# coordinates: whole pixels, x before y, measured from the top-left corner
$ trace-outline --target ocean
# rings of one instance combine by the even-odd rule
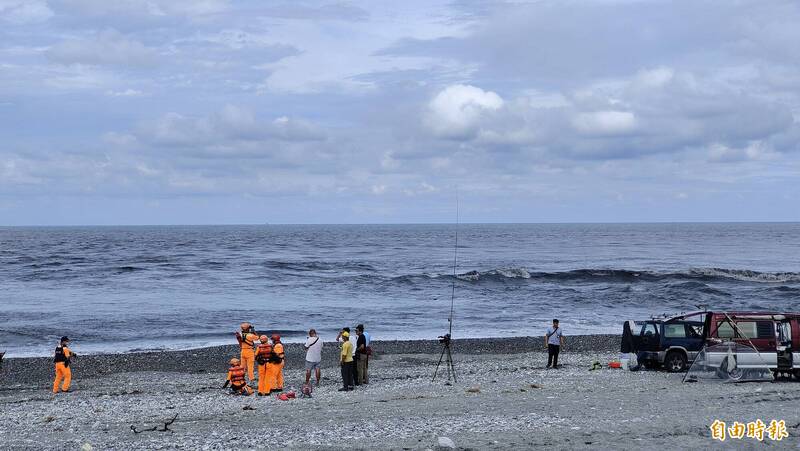
[[[453,336],[459,338],[541,335],[552,318],[559,318],[566,334],[620,332],[622,321],[703,308],[733,310],[797,310],[800,299],[800,223],[677,223],[673,224],[510,224],[364,225],[145,226],[135,227],[0,227],[0,348],[10,356],[49,355],[61,335],[69,335],[77,353],[109,353],[164,349],[178,349],[236,343],[233,334],[241,321],[251,321],[259,331],[277,331],[290,341],[302,340],[312,326],[326,339],[334,339],[337,328],[364,323],[375,339],[432,338],[447,332],[453,280],[454,237],[457,229],[459,243],[455,282]]]

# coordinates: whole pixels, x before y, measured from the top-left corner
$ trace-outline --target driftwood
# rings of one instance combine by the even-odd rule
[[[177,412],[174,417],[168,420],[164,421],[164,425],[162,429],[157,426],[151,428],[147,428],[139,430],[133,425],[130,426],[131,430],[136,434],[144,432],[151,432],[155,431],[162,432],[174,432],[168,427],[174,423],[178,416]]]

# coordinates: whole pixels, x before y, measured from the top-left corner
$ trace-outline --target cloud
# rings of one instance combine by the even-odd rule
[[[300,20],[310,20],[314,21],[321,20],[364,21],[369,19],[370,13],[364,9],[355,5],[341,2],[318,5],[317,2],[305,2],[298,0],[290,2],[271,4],[262,10],[263,15],[273,18],[278,18]]]
[[[607,110],[609,111],[586,112],[578,113],[573,120],[573,124],[577,131],[583,134],[591,136],[614,135],[626,134],[635,130],[636,126],[636,118],[634,114],[628,111],[619,111]]]
[[[223,146],[228,149],[236,148],[236,144],[243,142],[290,141],[318,141],[326,139],[323,129],[305,120],[280,116],[270,121],[260,119],[249,109],[228,105],[212,115],[201,117],[194,117],[172,112],[164,115],[158,120],[143,124],[136,133],[140,140],[158,145],[175,146],[204,147]]]
[[[143,92],[135,89],[127,88],[127,89],[116,91],[110,90],[106,92],[107,95],[113,97],[138,97],[143,95]]]
[[[106,211],[123,199],[140,199],[142,205],[160,204],[182,222],[213,222],[214,213],[237,204],[247,213],[269,204],[267,216],[299,221],[450,221],[453,214],[440,215],[456,188],[468,195],[475,220],[605,220],[733,217],[741,211],[763,211],[763,218],[786,218],[789,214],[769,202],[777,196],[800,199],[800,55],[795,48],[800,38],[800,4],[794,1],[748,2],[583,1],[487,2],[440,0],[381,3],[361,1],[343,3],[198,0],[84,0],[0,1],[0,121],[15,131],[0,143],[0,198],[20,199],[7,215],[50,219],[38,198],[74,197],[73,206],[105,196],[97,211]],[[217,205],[192,203],[198,197],[219,199]],[[724,203],[736,197],[748,209]],[[687,195],[677,204],[676,192]]]
[[[695,74],[664,67],[639,71],[617,79],[608,79],[562,92],[522,92],[516,97],[501,99],[498,95],[470,86],[448,87],[437,94],[427,107],[426,125],[437,137],[470,143],[474,151],[515,153],[517,158],[541,158],[548,154],[556,158],[586,159],[633,158],[655,154],[676,154],[721,145],[731,149],[745,148],[753,143],[778,152],[788,150],[786,137],[797,127],[791,110],[782,102],[746,93],[720,82],[713,76],[702,77]]]
[[[147,67],[155,65],[158,61],[159,56],[155,49],[150,48],[135,40],[128,38],[114,30],[107,30],[90,37],[70,39],[55,45],[47,51],[48,58],[59,63],[68,64],[105,65],[127,67]]]
[[[447,87],[438,93],[429,103],[426,120],[426,124],[436,135],[451,138],[462,138],[474,135],[477,131],[477,127],[482,118],[503,107],[503,99],[494,92],[486,91],[474,86],[460,84]]]
[[[85,14],[95,16],[113,15],[118,16],[149,16],[158,17],[171,15],[192,16],[199,16],[224,12],[230,5],[230,0],[116,0],[112,1],[100,0],[64,0],[65,6]]]
[[[0,0],[0,23],[4,22],[7,23],[20,25],[40,23],[48,20],[52,17],[54,13],[48,6],[46,1],[42,0]]]

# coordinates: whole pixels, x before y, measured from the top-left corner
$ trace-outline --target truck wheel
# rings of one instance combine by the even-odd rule
[[[681,372],[686,370],[687,366],[687,359],[684,353],[680,351],[671,351],[667,353],[664,362],[664,367],[667,371],[672,372]]]

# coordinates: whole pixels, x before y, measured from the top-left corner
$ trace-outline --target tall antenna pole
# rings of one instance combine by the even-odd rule
[[[455,289],[457,276],[458,242],[458,231],[460,219],[459,216],[459,196],[457,190],[456,195],[456,213],[455,236],[454,256],[453,263],[453,273],[451,297],[451,306],[449,318],[449,334],[452,335],[453,318],[454,308]]]
[[[456,191],[456,209],[455,240],[453,264],[453,275],[451,293],[451,304],[450,313],[448,318],[449,326],[448,334],[439,337],[439,342],[443,345],[442,350],[433,375],[432,382],[436,380],[439,368],[442,362],[446,358],[447,380],[446,385],[450,385],[451,377],[453,382],[457,382],[455,369],[452,358],[451,341],[453,326],[454,305],[455,293],[455,288],[457,277],[458,251],[458,228],[460,220],[459,215],[459,206],[458,191]]]

